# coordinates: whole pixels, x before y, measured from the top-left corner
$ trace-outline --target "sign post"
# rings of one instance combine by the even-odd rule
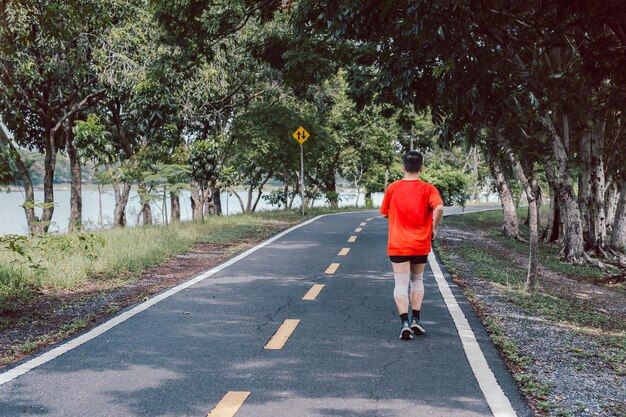
[[[304,187],[304,165],[303,148],[303,144],[311,135],[301,126],[291,135],[300,145],[300,154],[301,158],[300,169],[300,185],[301,207],[301,213],[304,217],[305,212],[304,211],[305,200],[304,195],[305,188]]]

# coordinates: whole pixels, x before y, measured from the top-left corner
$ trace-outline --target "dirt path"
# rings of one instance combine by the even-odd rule
[[[626,296],[602,286],[587,282],[583,282],[569,277],[561,273],[557,273],[545,267],[540,264],[538,271],[542,287],[550,294],[562,296],[571,300],[581,300],[596,310],[618,316],[626,321]],[[488,236],[484,231],[472,228],[444,228],[444,237],[452,242],[459,241],[471,242],[479,247],[484,247],[496,252],[503,258],[508,259],[523,269],[527,268],[528,259],[523,255],[502,245]]]
[[[536,297],[516,298],[522,291],[515,291],[516,284],[505,285],[498,283],[500,278],[514,279],[516,283],[525,276],[527,258],[522,253],[495,239],[489,231],[467,226],[444,225],[441,232],[440,253],[445,256],[444,263],[451,271],[456,282],[465,292],[473,308],[487,328],[492,340],[506,359],[508,366],[537,417],[575,416],[580,417],[626,417],[626,361],[624,324],[626,317],[626,298],[623,294],[581,278],[552,270],[546,264],[538,269],[543,289]],[[582,318],[587,314],[603,313],[599,323]],[[543,298],[542,293],[558,298],[559,302],[550,298]]]

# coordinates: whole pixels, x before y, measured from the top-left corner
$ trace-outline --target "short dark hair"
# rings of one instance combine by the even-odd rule
[[[419,152],[415,151],[408,151],[402,158],[403,164],[406,171],[410,173],[417,173],[421,168],[423,164],[423,156]]]

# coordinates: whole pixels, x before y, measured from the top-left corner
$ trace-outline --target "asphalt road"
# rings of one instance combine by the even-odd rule
[[[426,298],[422,310],[427,334],[407,342],[398,339],[400,323],[392,300],[393,284],[391,266],[385,253],[387,222],[373,211],[322,217],[287,234],[211,276],[159,302],[100,335],[0,386],[0,416],[197,416],[236,417],[329,416],[353,417],[380,416],[493,416],[467,358],[457,330],[429,266],[425,275]],[[460,292],[452,285],[453,294],[472,328],[488,364],[518,416],[531,416],[504,364]],[[287,319],[300,320],[282,348],[271,350],[264,348]],[[314,284],[325,285],[314,301],[301,300]],[[331,263],[340,264],[334,274],[324,274]],[[343,247],[351,249],[346,256],[337,255]],[[356,242],[348,243],[349,236],[357,236]]]

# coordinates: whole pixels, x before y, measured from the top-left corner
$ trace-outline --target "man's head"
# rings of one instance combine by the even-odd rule
[[[423,165],[423,157],[419,152],[415,151],[409,151],[402,157],[403,165],[406,172],[411,173],[419,173]]]

